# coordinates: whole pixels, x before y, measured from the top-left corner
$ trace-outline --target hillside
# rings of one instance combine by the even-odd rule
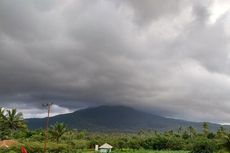
[[[201,129],[203,123],[184,121],[185,120],[180,120],[168,118],[136,110],[132,108],[121,106],[101,106],[93,108],[89,108],[71,113],[68,114],[58,115],[50,118],[50,125],[56,122],[62,122],[66,123],[69,127],[79,129],[83,129],[93,131],[136,131],[141,129],[162,130],[160,131],[171,129],[176,129],[181,126],[183,127],[188,126],[192,126],[197,129]],[[28,127],[32,129],[41,128],[45,127],[44,126],[45,121],[46,117],[41,119],[27,119]],[[209,122],[209,126],[212,131],[216,130],[221,125],[210,123]]]

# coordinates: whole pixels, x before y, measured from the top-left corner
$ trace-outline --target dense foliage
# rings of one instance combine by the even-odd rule
[[[68,129],[66,125],[62,123],[57,123],[50,126],[48,136],[47,153],[69,153],[86,152],[90,149],[92,153],[96,144],[100,145],[107,142],[111,144],[114,148],[115,153],[123,152],[152,153],[157,150],[162,150],[184,152],[178,150],[185,150],[185,152],[196,153],[205,153],[222,152],[225,150],[230,150],[230,133],[222,127],[214,133],[209,131],[208,124],[204,122],[202,131],[197,131],[192,127],[179,127],[177,131],[169,131],[161,132],[149,130],[141,130],[135,133],[106,132],[106,133],[81,131],[73,129]],[[13,139],[17,141],[17,144],[9,149],[0,149],[0,153],[11,153],[20,152],[20,146],[25,146],[29,153],[42,153],[44,145],[45,133],[43,129],[32,130],[28,130],[23,120],[22,114],[17,112],[16,109],[5,111],[0,108],[0,126],[1,130],[0,139]]]
[[[18,112],[17,111],[16,109],[6,110],[2,108],[0,108],[0,139],[8,139],[13,137],[11,136],[19,131],[26,130],[27,128],[25,123],[24,122],[22,113]]]

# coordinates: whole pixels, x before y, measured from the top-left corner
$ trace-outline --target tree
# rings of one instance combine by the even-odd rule
[[[7,110],[6,116],[5,119],[5,123],[7,127],[8,128],[12,131],[15,131],[19,129],[24,129],[26,128],[26,124],[24,123],[23,114],[21,112],[17,112],[17,110],[15,109],[10,109],[12,110]]]
[[[226,133],[226,132],[223,126],[220,126],[220,127],[217,132],[217,134],[216,132],[217,138],[221,138],[225,137]]]
[[[190,137],[193,138],[196,136],[196,130],[191,126],[189,126],[188,129]]]
[[[230,135],[225,135],[224,138],[223,146],[229,153],[230,151]]]
[[[3,124],[4,120],[4,116],[5,118],[4,114],[5,110],[4,109],[0,107],[0,123],[1,127],[4,123]]]
[[[9,132],[8,128],[6,127],[5,120],[6,122],[5,114],[5,110],[2,108],[0,108],[0,138],[1,140],[6,139]]]
[[[64,123],[60,123],[56,122],[53,126],[51,126],[50,132],[52,137],[56,140],[56,141],[58,144],[60,139],[64,134],[64,132],[65,134],[68,130],[65,124]]]
[[[209,129],[208,124],[209,123],[205,122],[203,124],[203,132],[205,136],[206,138],[209,132]]]
[[[178,135],[182,135],[181,134],[183,130],[184,129],[180,126],[177,131]]]
[[[17,110],[16,109],[6,110],[2,108],[0,108],[0,133],[1,139],[6,139],[9,137],[7,136],[12,136],[12,134],[16,131],[20,129],[26,129],[26,124],[24,122],[23,118],[23,114],[21,112],[17,112]]]
[[[4,110],[5,111],[1,106],[0,109],[0,116],[1,118],[4,114]]]
[[[182,138],[185,139],[185,140],[190,138],[190,136],[187,131],[188,130],[185,130],[182,135]]]

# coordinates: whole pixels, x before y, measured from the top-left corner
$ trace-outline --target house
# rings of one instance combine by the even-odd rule
[[[113,148],[110,144],[106,143],[104,144],[103,145],[99,147],[99,152],[102,153],[110,153],[112,148]]]
[[[0,142],[0,148],[8,148],[16,144],[16,141],[12,140],[3,140],[1,141]]]

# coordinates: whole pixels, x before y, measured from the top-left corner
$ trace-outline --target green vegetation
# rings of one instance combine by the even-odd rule
[[[161,151],[147,150],[127,150],[125,151],[114,151],[114,153],[188,153],[188,151]]]
[[[18,112],[17,111],[16,109],[6,110],[5,110],[2,108],[0,108],[0,139],[7,139],[11,138],[13,134],[17,133],[19,131],[25,130],[26,128],[26,124],[24,122],[22,113]]]
[[[148,130],[141,130],[135,133],[108,132],[106,133],[81,131],[72,129],[68,129],[66,125],[62,123],[56,123],[50,126],[48,136],[47,153],[94,153],[94,147],[96,144],[101,145],[106,142],[109,143],[114,147],[113,152],[116,153],[215,153],[223,153],[230,150],[230,132],[222,127],[220,127],[218,131],[214,133],[209,131],[207,122],[203,124],[203,130],[200,132],[190,126],[186,128],[184,127],[180,127],[175,131],[171,130],[163,132]],[[18,143],[9,149],[0,149],[0,153],[13,153],[20,152],[20,146],[25,146],[29,153],[42,153],[43,151],[45,135],[44,130],[45,129],[29,130],[23,120],[22,113],[17,112],[16,109],[8,110],[6,111],[0,108],[0,127],[1,131],[0,135],[0,139],[12,139],[17,141]]]
[[[58,144],[60,139],[64,134],[65,132],[66,134],[67,130],[66,125],[62,123],[57,123],[59,122],[55,123],[55,124],[51,126],[50,132],[51,136],[55,139]]]

